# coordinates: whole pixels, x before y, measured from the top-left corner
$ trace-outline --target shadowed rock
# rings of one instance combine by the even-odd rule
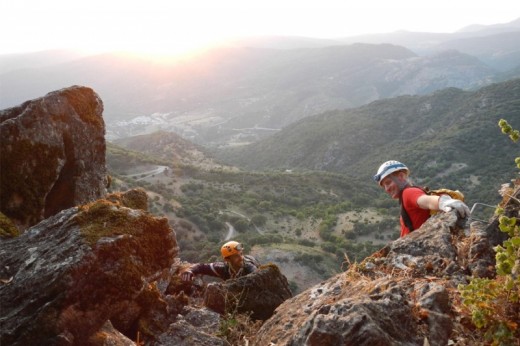
[[[215,283],[208,285],[204,297],[204,304],[211,309],[220,313],[231,313],[235,312],[242,313],[251,313],[251,318],[265,320],[272,316],[273,312],[279,305],[292,296],[287,280],[280,271],[276,265],[271,264],[262,267],[257,271],[238,279]]]
[[[151,344],[154,346],[166,346],[170,345],[185,346],[197,345],[198,346],[227,346],[230,344],[214,335],[218,334],[220,323],[220,315],[212,311],[205,309],[197,309],[190,307],[186,307],[185,311],[183,311],[183,315],[179,315],[176,321],[170,325],[166,332],[158,336],[156,341]]]
[[[93,345],[106,346],[135,346],[136,344],[131,340],[117,330],[113,327],[110,321],[107,321],[103,327],[96,333],[92,335],[89,339],[89,344]]]
[[[103,103],[97,94],[90,88],[75,86],[50,93],[43,97],[26,102],[19,106],[0,111],[0,143],[2,154],[0,158],[0,198],[1,212],[14,221],[17,227],[23,230],[65,209],[101,198],[106,193],[105,138],[105,125],[102,117]]]
[[[165,218],[156,218],[141,210],[130,209],[106,200],[99,200],[91,204],[65,210],[28,229],[25,233],[18,237],[1,241],[0,254],[0,277],[12,279],[8,284],[0,286],[0,298],[2,306],[0,345],[73,345],[84,344],[91,338],[98,340],[100,328],[111,319],[121,319],[124,314],[130,318],[129,326],[149,321],[150,330],[158,323],[162,308],[166,314],[167,304],[161,300],[156,284],[151,285],[147,278],[157,279],[157,275],[170,269],[178,251],[175,234]],[[128,307],[133,307],[133,314],[128,313]],[[173,320],[163,324],[167,327]]]

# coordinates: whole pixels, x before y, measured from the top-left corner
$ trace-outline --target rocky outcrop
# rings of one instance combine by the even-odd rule
[[[119,332],[123,331],[133,337],[138,329],[144,335],[166,331],[184,305],[174,299],[162,300],[160,288],[168,284],[161,281],[169,279],[178,250],[175,234],[165,218],[156,218],[144,211],[125,207],[124,201],[130,199],[120,194],[113,201],[99,200],[90,204],[64,210],[32,227],[19,237],[1,241],[0,254],[0,275],[7,284],[0,285],[0,299],[2,303],[2,315],[0,319],[0,345],[62,345],[101,344],[102,328],[110,330],[109,319]],[[135,189],[129,195],[145,194]],[[125,340],[117,333],[109,333],[118,339]]]
[[[97,332],[90,337],[88,343],[93,345],[112,346],[135,346],[136,344],[131,340],[114,328],[111,322],[107,321],[103,327]]]
[[[194,345],[201,346],[228,346],[228,342],[216,336],[219,330],[221,319],[218,313],[203,308],[199,309],[190,307],[186,307],[182,315],[179,315],[176,321],[169,326],[168,330],[157,337],[157,340],[151,343],[152,346],[167,346],[171,345],[182,346],[190,346]]]
[[[254,340],[255,345],[421,345],[472,344],[471,334],[475,332],[465,316],[460,313],[460,297],[456,286],[461,283],[467,283],[470,276],[493,276],[494,256],[493,246],[502,236],[493,221],[488,227],[472,223],[471,227],[459,227],[455,213],[441,213],[427,221],[422,227],[403,238],[398,239],[359,264],[355,264],[346,272],[338,275],[286,301],[276,309],[275,313],[259,330]],[[519,216],[518,206],[509,211],[510,216]]]
[[[292,296],[286,277],[282,274],[277,266],[272,264],[261,267],[255,272],[235,280],[213,283],[207,286],[204,296],[204,304],[211,309],[222,314],[227,313],[242,313],[251,314],[251,318],[257,320],[265,320],[272,316],[275,309],[286,300]]]
[[[106,192],[105,139],[105,125],[102,117],[103,103],[97,94],[90,88],[76,86],[49,93],[41,98],[25,102],[20,106],[0,111],[0,143],[2,154],[0,158],[0,198],[1,212],[11,219],[19,229],[23,230],[63,210],[101,198]]]

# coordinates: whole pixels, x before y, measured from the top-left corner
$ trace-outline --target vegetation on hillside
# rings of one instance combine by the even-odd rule
[[[341,172],[365,178],[367,183],[381,162],[394,159],[407,163],[417,183],[433,188],[446,187],[463,191],[468,202],[498,202],[497,187],[514,173],[508,164],[514,150],[511,142],[496,136],[495,125],[501,117],[520,119],[520,78],[486,87],[474,92],[467,92],[453,88],[445,89],[426,96],[405,96],[374,102],[366,106],[354,109],[331,111],[302,120],[267,139],[245,147],[222,150],[216,154],[228,163],[251,169],[305,169]]]
[[[326,252],[336,255],[338,260],[338,267],[347,252],[352,259],[360,260],[374,251],[377,247],[368,242],[356,243],[356,236],[370,233],[378,228],[366,227],[367,221],[361,220],[355,223],[354,229],[339,236],[332,233],[339,214],[362,209],[372,205],[375,196],[379,195],[373,186],[368,188],[348,177],[334,173],[316,172],[298,173],[276,172],[232,172],[215,170],[207,171],[191,167],[183,167],[182,172],[185,182],[180,185],[181,194],[175,193],[170,183],[151,183],[118,176],[132,186],[141,186],[164,197],[164,204],[151,205],[151,212],[174,212],[175,216],[188,220],[200,230],[201,234],[194,241],[180,240],[183,258],[193,261],[207,260],[213,256],[218,255],[218,247],[228,229],[226,222],[232,224],[238,233],[236,238],[251,247],[257,244],[290,243],[313,247],[319,244]],[[300,237],[302,233],[301,227],[288,229],[283,220],[292,219],[298,225],[309,219],[315,224],[316,236],[310,239]],[[397,223],[388,221],[381,223],[381,231],[388,230],[392,231]],[[180,207],[174,207],[170,200],[180,203]],[[385,201],[381,200],[375,205],[386,205]],[[302,261],[310,262],[303,256]],[[180,178],[170,177],[172,181]]]
[[[170,164],[170,162],[164,159],[159,158],[152,155],[126,149],[108,142],[106,148],[107,163],[107,167],[109,171],[124,175],[129,171],[135,170],[136,166],[149,166],[162,165],[166,166]]]

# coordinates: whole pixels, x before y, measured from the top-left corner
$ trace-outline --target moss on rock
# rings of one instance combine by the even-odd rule
[[[148,198],[145,190],[141,188],[136,188],[138,189],[133,189],[123,193],[119,192],[114,193],[107,195],[106,199],[113,202],[132,209],[140,209],[148,212]]]
[[[16,237],[20,235],[20,231],[18,229],[10,219],[2,213],[0,211],[0,237],[3,238],[11,238]]]
[[[119,236],[131,235],[124,244],[132,249],[125,249],[136,254],[146,263],[159,263],[161,267],[168,267],[170,263],[177,254],[178,248],[175,239],[175,235],[172,231],[166,218],[158,218],[144,211],[131,209],[124,207],[117,201],[113,201],[102,199],[80,207],[75,219],[80,227],[81,234],[90,246],[95,247],[102,238],[113,238]],[[171,249],[172,253],[164,253],[166,249]],[[124,268],[123,270],[132,271],[132,268]],[[170,240],[171,244],[166,243],[165,240]]]

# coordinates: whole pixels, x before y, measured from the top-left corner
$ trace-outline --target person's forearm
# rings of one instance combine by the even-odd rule
[[[423,195],[417,199],[417,204],[420,208],[424,209],[433,210],[439,210],[439,196],[435,196]]]
[[[194,275],[205,275],[217,277],[221,277],[220,273],[219,273],[217,268],[215,268],[215,264],[213,263],[200,263],[192,266],[190,269]]]

